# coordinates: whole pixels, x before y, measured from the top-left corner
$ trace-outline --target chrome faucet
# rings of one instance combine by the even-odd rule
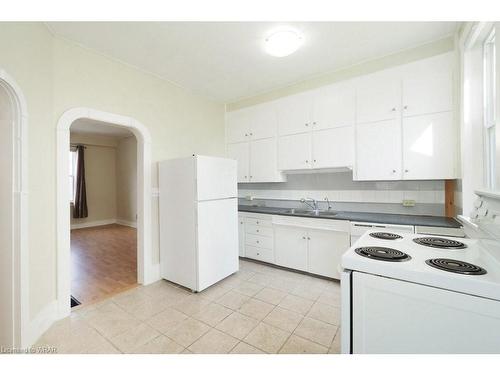
[[[329,200],[328,196],[325,196],[324,200],[327,202],[327,207],[328,211],[332,209],[332,206]]]
[[[305,204],[312,208],[313,212],[317,215],[319,214],[318,202],[315,199],[311,198],[307,198],[305,199],[303,198],[302,197],[300,201]],[[312,204],[308,202],[309,199],[312,203]]]

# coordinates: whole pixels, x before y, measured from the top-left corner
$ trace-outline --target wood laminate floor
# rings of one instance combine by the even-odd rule
[[[71,294],[83,304],[93,303],[101,300],[137,285],[137,230],[133,228],[116,224],[71,230]]]

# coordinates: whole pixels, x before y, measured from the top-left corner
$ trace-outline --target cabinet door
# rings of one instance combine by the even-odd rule
[[[313,168],[324,168],[347,167],[352,167],[354,163],[354,126],[348,126],[346,127],[342,127],[319,131],[314,131],[312,137]]]
[[[250,142],[250,182],[272,182],[283,181],[281,174],[278,170],[277,151],[277,142],[276,138],[269,138]]]
[[[309,230],[308,243],[308,272],[328,277],[339,279],[340,275],[338,270],[343,253],[349,249],[350,243],[349,232],[318,230]]]
[[[277,135],[277,115],[275,105],[271,104],[264,104],[253,107],[250,111],[249,118],[249,134],[252,140],[274,137]]]
[[[356,130],[356,180],[396,180],[401,179],[401,141],[400,124],[399,119],[372,123],[358,124]]]
[[[235,159],[237,162],[237,182],[249,182],[249,164],[250,160],[249,147],[249,142],[241,142],[243,143],[226,144],[226,153],[228,158]]]
[[[341,83],[331,85],[319,90],[315,91],[313,102],[312,119],[313,128],[317,130],[354,125],[356,112],[355,103],[355,87],[353,82],[348,81]]]
[[[361,78],[357,81],[357,88],[356,92],[357,100],[357,123],[373,122],[398,118],[400,113],[401,93],[401,82],[399,69],[396,68],[365,76]]]
[[[412,63],[404,67],[403,82],[403,116],[413,116],[440,112],[451,111],[453,102],[453,63],[451,54],[446,54]]]
[[[445,112],[429,115],[412,117],[403,119],[403,165],[404,169],[403,178],[412,180],[429,179],[456,179],[457,132],[453,124],[453,114],[450,112]]]
[[[244,258],[245,254],[245,224],[244,219],[241,215],[238,218],[238,223],[239,227],[238,231],[239,241],[239,256]]]
[[[248,141],[250,136],[250,113],[248,109],[237,110],[239,111],[230,112],[226,113],[226,143],[232,143],[239,142]]]
[[[281,170],[290,170],[307,169],[311,168],[311,133],[305,133],[301,134],[291,135],[279,137],[278,144],[278,168]]]
[[[307,231],[299,228],[276,225],[275,228],[275,260],[276,264],[286,267],[300,270],[307,271]]]
[[[311,120],[311,116],[312,94],[308,92],[307,93],[299,94],[282,99],[277,102],[278,126],[278,135],[285,135],[301,133],[309,131],[312,127]]]

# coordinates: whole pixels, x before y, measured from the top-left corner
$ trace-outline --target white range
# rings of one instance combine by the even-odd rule
[[[492,237],[472,239],[431,236],[391,231],[372,230],[362,236],[342,257],[342,353],[500,353],[500,250],[499,241]]]

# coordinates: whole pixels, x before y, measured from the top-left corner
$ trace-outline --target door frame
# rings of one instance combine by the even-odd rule
[[[151,201],[152,197],[151,180],[151,137],[147,128],[140,122],[130,117],[120,115],[84,107],[77,107],[68,110],[62,114],[57,125],[57,284],[58,318],[67,317],[71,311],[70,304],[71,286],[70,267],[70,191],[67,181],[67,168],[69,161],[70,137],[70,126],[78,119],[88,119],[126,128],[134,134],[137,140],[137,195],[138,199],[137,206],[138,210],[137,229],[137,275],[139,284],[148,284],[155,281],[159,278],[159,270],[152,265],[152,227],[151,223],[152,217]]]
[[[4,90],[10,98],[13,117],[13,135],[12,176],[13,184],[12,189],[13,209],[12,216],[13,230],[12,247],[13,293],[13,346],[18,347],[23,347],[29,344],[30,337],[29,278],[28,207],[28,116],[27,103],[23,93],[14,79],[4,70],[0,68],[0,89]]]

